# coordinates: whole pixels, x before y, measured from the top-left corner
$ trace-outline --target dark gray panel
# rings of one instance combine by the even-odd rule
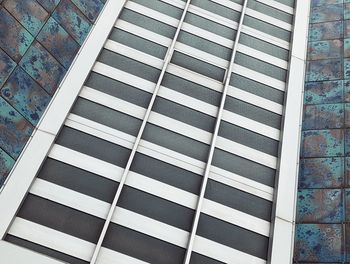
[[[56,143],[63,146],[105,161],[116,165],[124,168],[126,164],[130,154],[130,150],[120,146],[87,134],[68,127],[64,127],[60,133]]]
[[[265,14],[285,22],[292,24],[293,20],[293,15],[284,12],[270,6],[264,4],[255,0],[249,0],[248,3],[248,7],[261,13]]]
[[[5,240],[9,242],[36,252],[49,256],[55,259],[59,260],[72,264],[88,264],[89,262],[84,261],[80,259],[70,256],[55,250],[50,249],[23,239],[10,235],[5,236]],[[41,263],[36,263],[39,264]]]
[[[119,200],[117,206],[119,206],[126,209],[145,216],[181,229],[188,231],[190,231],[192,224],[194,214],[193,210],[158,197],[139,190],[133,188],[128,186],[124,186]]]
[[[113,128],[123,132],[132,135],[136,137],[142,122],[141,120],[118,111],[109,108],[82,98],[79,98],[76,102],[71,112],[78,115],[83,117]]]
[[[157,97],[153,106],[152,111],[159,113],[172,118],[190,125],[204,130],[213,133],[216,119],[214,117],[204,114],[200,112],[186,107],[170,101],[161,97]]]
[[[190,264],[224,264],[224,263],[213,259],[197,253],[196,252],[192,252],[190,262]]]
[[[130,256],[153,264],[178,264],[183,262],[184,255],[185,253],[185,249],[179,247],[132,230],[115,224],[111,223],[104,239],[103,246],[108,248]]]
[[[145,108],[147,108],[150,102],[151,94],[134,87],[94,72],[91,73],[85,85],[89,87],[110,95],[121,99]]]
[[[265,22],[257,19],[247,15],[244,17],[244,21],[243,24],[250,27],[273,36],[281,39],[285,41],[289,42],[290,40],[291,33],[288,31]]]
[[[217,67],[213,65],[192,57],[179,52],[175,51],[172,57],[171,62],[175,64],[190,70],[201,74],[219,81],[223,81],[225,70],[221,68]]]
[[[101,62],[118,69],[152,82],[157,83],[161,71],[157,69],[124,56],[113,52],[106,49],[103,49],[97,60]]]
[[[246,55],[239,52],[237,52],[235,59],[235,63],[242,66],[269,76],[278,80],[285,82],[287,74],[287,70],[281,68],[252,57]]]
[[[262,97],[283,105],[284,101],[284,92],[278,90],[266,85],[239,75],[232,73],[230,81],[230,85],[251,93]]]
[[[195,194],[199,193],[202,180],[202,176],[194,173],[172,165],[157,159],[144,155],[140,153],[136,153],[131,168],[132,171],[136,172],[151,178],[168,184],[181,189]]]
[[[195,26],[203,29],[221,36],[231,40],[234,40],[236,35],[236,30],[233,29],[222,25],[202,17],[191,13],[190,14],[190,11],[186,14],[185,21],[186,22]]]
[[[113,28],[111,33],[109,37],[109,39],[116,41],[127,46],[138,50],[146,53],[153,56],[163,59],[167,51],[167,48],[154,42],[145,39],[135,35],[123,30],[115,28]]]
[[[192,0],[191,3],[193,5],[197,6],[206,10],[212,12],[221,16],[228,19],[238,22],[240,18],[240,12],[233,10],[222,5],[216,3],[210,0]]]
[[[181,31],[178,38],[178,41],[187,45],[203,51],[223,59],[230,61],[232,50],[230,49],[210,41],[211,40],[204,39],[200,37],[196,36],[185,31]]]
[[[173,27],[165,24],[156,20],[142,15],[126,8],[124,8],[119,18],[123,20],[138,26],[154,32],[156,33],[172,39],[175,34],[176,30],[177,29]]]
[[[278,156],[278,152],[279,142],[277,141],[246,129],[236,126],[225,121],[221,121],[219,132],[219,135],[223,137],[236,142],[247,146],[266,153],[272,155],[276,157]]]
[[[48,158],[46,160],[37,177],[72,190],[76,191],[95,198],[109,203],[113,201],[114,196],[118,186],[117,182],[110,180],[87,171],[85,171],[67,164]]]
[[[245,102],[239,100],[229,96],[227,96],[224,109],[243,116],[261,123],[265,124],[274,128],[280,129],[281,125],[281,116],[270,111],[266,110]]]
[[[56,230],[73,236],[96,244],[101,233],[104,222],[104,220],[82,212],[45,199],[31,194],[29,194],[26,198],[22,206],[17,215],[17,216],[25,219]]]
[[[209,146],[205,144],[168,130],[148,123],[143,134],[142,138],[153,143],[183,154],[196,159],[202,161],[206,162],[208,157]]]
[[[246,213],[265,220],[270,222],[271,218],[272,203],[271,202],[253,195],[218,182],[213,180],[209,179],[205,194],[206,198],[219,203]]]
[[[273,169],[235,155],[216,148],[214,154],[213,161],[213,165],[228,171],[235,173],[239,175],[247,178],[261,183],[269,186],[274,187],[274,180],[276,171]]]
[[[183,12],[183,10],[179,8],[175,7],[171,5],[158,0],[131,0],[144,6],[152,9],[167,15],[175,18],[180,19]]]
[[[220,104],[221,98],[221,93],[215,91],[195,83],[179,77],[168,73],[165,73],[164,77],[162,81],[162,85],[166,87],[187,95],[203,101],[210,104],[217,106]]]
[[[268,245],[268,238],[261,235],[248,230],[228,223],[212,217],[208,216],[204,214],[201,214],[198,227],[197,234],[206,238],[238,250],[263,259],[267,259]]]
[[[239,41],[239,43],[243,44],[247,46],[263,52],[276,57],[283,60],[288,61],[289,57],[289,51],[262,40],[255,38],[252,36],[242,33],[241,33]]]

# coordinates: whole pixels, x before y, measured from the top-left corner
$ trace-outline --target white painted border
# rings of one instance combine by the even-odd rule
[[[290,62],[289,77],[287,86],[285,107],[284,122],[282,132],[282,138],[280,154],[280,161],[276,184],[275,203],[275,214],[272,220],[270,251],[270,264],[292,263],[294,240],[294,232],[297,190],[298,171],[299,163],[299,151],[301,130],[303,99],[304,74],[307,44],[307,40],[309,16],[310,0],[296,0],[294,28]]]
[[[0,195],[0,209],[1,213],[0,230],[0,235],[2,239],[5,235],[18,209],[30,187],[41,165],[48,153],[53,143],[55,138],[66,118],[85,80],[94,64],[96,59],[106,40],[110,31],[113,27],[120,12],[127,0],[109,0],[105,5],[88,36],[77,55],[69,70],[54,96],[21,155],[10,174],[4,188]]]

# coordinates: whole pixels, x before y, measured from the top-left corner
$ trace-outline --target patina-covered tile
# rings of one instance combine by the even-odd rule
[[[317,23],[322,22],[335,21],[343,19],[343,4],[333,4],[331,5],[323,5],[315,7],[311,9],[310,19],[310,23]]]
[[[58,4],[59,4],[60,0],[35,0],[38,2],[48,11],[51,12],[55,9]]]
[[[80,47],[78,43],[52,18],[50,18],[45,25],[38,36],[37,39],[67,70],[72,62]]]
[[[97,18],[99,14],[103,7],[103,3],[98,0],[72,0],[72,1],[82,12],[90,21],[94,22]]]
[[[312,7],[325,5],[330,4],[338,4],[343,3],[343,0],[311,0],[311,5]]]
[[[344,158],[334,158],[320,158],[302,159],[300,162],[300,168],[299,179],[298,184],[299,188],[334,188],[343,186],[344,176]],[[349,180],[350,178],[350,159],[349,161]]]
[[[0,187],[4,182],[5,180],[12,168],[15,162],[15,160],[4,151],[0,148]]]
[[[81,45],[82,45],[86,37],[89,32],[91,27],[91,23],[71,1],[67,0],[62,0],[58,6],[52,16],[68,33],[72,35],[75,40]]]
[[[0,51],[0,87],[1,87],[9,76],[16,66],[16,64],[1,48]]]
[[[345,20],[344,23],[344,37],[350,37],[350,20]]]
[[[345,177],[345,181],[346,181],[345,183],[347,187],[350,187],[350,157],[345,157],[344,159],[344,163]]]
[[[317,104],[334,103],[338,103],[343,102],[343,83],[342,79],[337,81],[310,82],[305,83],[304,92],[304,104]],[[349,101],[350,99],[350,81],[349,83]]]
[[[344,38],[344,57],[350,57],[350,38],[346,38],[345,40]]]
[[[295,239],[294,257],[297,262],[340,262],[343,260],[342,247],[342,238],[343,230],[341,224],[299,224],[296,226]]]
[[[323,104],[321,105],[308,105],[304,106],[304,110],[303,127],[304,130],[318,129],[339,128],[343,127],[344,121],[344,104]],[[350,119],[350,112],[349,117]]]
[[[47,19],[49,15],[45,9],[39,4],[34,0],[23,0],[19,1],[7,0],[4,3],[5,8],[29,31],[33,36],[36,36]]]
[[[345,156],[350,156],[350,129],[344,129],[345,133],[344,131],[345,143]]]
[[[350,220],[350,189],[345,189],[345,216],[346,219],[345,219],[348,223]]]
[[[341,189],[303,189],[298,191],[298,197],[297,212],[296,221],[299,223],[341,223],[344,219],[343,204],[342,197],[342,193]]]
[[[344,78],[346,79],[350,79],[350,58],[346,58],[345,60],[344,58]]]
[[[321,23],[311,24],[309,32],[309,40],[311,41],[315,41],[331,39],[339,39],[343,37],[343,21],[337,21],[333,22],[327,22]]]
[[[311,60],[318,60],[334,58],[340,58],[342,54],[343,50],[343,41],[341,40],[326,40],[328,41],[324,41],[310,42],[308,46],[308,59]]]
[[[28,120],[35,126],[39,120],[47,106],[51,98],[25,71],[18,66],[1,90],[1,96],[4,98],[13,106]]]
[[[350,224],[348,223],[346,223],[345,226],[345,242],[346,246],[345,244],[346,259],[347,263],[345,264],[349,264],[350,262]]]
[[[343,77],[343,67],[342,60],[340,59],[330,59],[328,60],[309,61],[307,64],[306,81],[318,81],[331,80],[342,79]],[[345,64],[344,67],[345,69]]]
[[[331,130],[318,130],[302,131],[302,149],[301,153],[302,157],[327,157],[344,156],[344,131],[340,129],[335,129]]]
[[[30,48],[23,58],[20,62],[20,66],[35,80],[50,94],[53,95],[64,76],[66,71],[62,65],[43,47],[36,41]]]
[[[33,130],[33,126],[21,115],[10,105],[0,96],[0,110],[1,108],[0,117],[0,147],[9,154],[12,158],[16,159],[19,155],[24,146],[29,138]]]
[[[350,128],[350,103],[346,103],[345,105],[344,103],[344,112],[345,110],[344,114],[345,118],[344,127]]]
[[[0,46],[14,61],[18,62],[27,50],[31,44],[33,40],[32,35],[11,16],[5,9],[0,7]]]
[[[345,3],[347,4],[344,4],[344,19],[350,19],[350,5],[349,3]]]

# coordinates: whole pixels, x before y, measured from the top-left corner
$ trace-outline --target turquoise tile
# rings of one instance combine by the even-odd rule
[[[313,82],[309,82],[305,83],[304,92],[304,104],[316,104],[337,103],[344,102],[343,83],[342,79],[337,81],[333,81]],[[349,102],[350,100],[350,81],[349,83]]]
[[[343,36],[343,21],[337,21],[333,22],[328,22],[312,24],[310,25],[309,34],[309,40],[312,41],[326,40],[335,39],[341,39]]]
[[[61,0],[55,11],[52,16],[80,45],[82,45],[91,28],[92,24],[72,2],[68,0]]]
[[[341,40],[328,40],[326,41],[322,41],[310,42],[308,46],[308,50],[307,52],[309,61],[310,60],[319,60],[335,58],[339,58],[342,56],[343,52],[343,41]]]
[[[4,98],[22,114],[31,124],[35,126],[38,122],[43,113],[47,106],[51,98],[26,72],[19,67],[17,67],[4,86],[1,90],[1,96]]]
[[[312,7],[325,5],[332,4],[338,4],[343,3],[343,0],[311,0],[311,5]]]
[[[310,21],[310,23],[318,23],[322,22],[335,21],[343,19],[343,14],[344,10],[343,8],[343,4],[334,4],[330,5],[323,5],[311,8]]]
[[[35,80],[51,95],[53,95],[64,76],[66,72],[65,68],[61,64],[43,47],[36,41],[30,48],[20,62],[20,66]]]
[[[317,158],[301,159],[300,164],[299,179],[298,184],[299,188],[339,188],[343,186],[344,178],[344,158]],[[349,180],[350,178],[350,159],[349,161]]]
[[[55,9],[58,4],[59,4],[60,0],[35,0],[39,3],[48,11],[51,12]]]
[[[348,3],[347,2],[344,6],[344,19],[350,19],[350,4]]]
[[[304,130],[321,129],[338,128],[342,128],[344,124],[344,104],[323,104],[321,105],[308,105],[304,106],[304,110],[303,127]]]
[[[304,157],[315,157],[313,158],[322,157],[335,157],[344,156],[344,131],[340,129],[335,129],[331,130],[318,130],[302,131],[302,145],[301,156]]]
[[[13,159],[17,159],[24,146],[28,140],[33,130],[33,126],[21,115],[10,105],[1,97],[0,98],[0,147],[10,155]]]
[[[29,31],[33,36],[36,36],[47,19],[49,15],[47,11],[39,4],[34,0],[23,0],[19,1],[7,0],[4,3],[5,8]]]
[[[15,162],[15,160],[4,151],[0,148],[0,186],[3,184],[11,170]]]
[[[4,84],[6,80],[9,76],[16,66],[16,64],[1,48],[0,50],[0,87]]]
[[[80,10],[91,22],[94,22],[97,18],[103,7],[103,3],[98,0],[71,0]]]
[[[343,197],[341,189],[302,189],[298,191],[297,200],[298,198],[296,221],[299,223],[342,223],[344,220],[343,201],[342,197]]]
[[[341,224],[296,224],[295,237],[294,259],[297,263],[308,262],[342,262],[343,258],[343,250],[342,252],[343,244],[343,229]]]
[[[67,70],[72,62],[80,47],[78,43],[52,18],[50,18],[45,25],[36,39],[65,67]]]
[[[0,46],[14,61],[19,62],[22,57],[29,47],[33,41],[32,35],[11,16],[5,9],[0,7]]]
[[[341,59],[330,59],[328,60],[323,60],[311,61],[307,62],[306,82],[307,81],[309,82],[314,81],[322,81],[333,80],[342,79],[343,77],[343,64]],[[344,68],[346,68],[347,70],[347,68],[344,64]],[[350,71],[349,74],[350,76]]]

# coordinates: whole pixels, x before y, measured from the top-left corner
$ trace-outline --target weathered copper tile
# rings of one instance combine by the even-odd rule
[[[51,12],[53,11],[60,1],[61,0],[35,0],[38,2],[48,11]]]
[[[344,160],[345,180],[345,185],[348,187],[350,187],[350,157],[345,157]]]
[[[24,116],[28,120],[35,126],[39,120],[47,106],[51,98],[25,71],[18,66],[1,90],[1,96],[4,98]]]
[[[308,46],[308,59],[311,60],[318,60],[336,58],[340,58],[342,54],[343,50],[343,44],[342,40],[328,40],[326,41],[322,41],[310,42]]]
[[[0,87],[2,86],[13,70],[16,66],[16,64],[1,48],[0,51]]]
[[[15,162],[16,161],[4,151],[1,148],[0,151],[0,186],[3,184],[6,178],[10,172]]]
[[[344,57],[350,57],[350,38],[346,38],[348,39],[344,39]]]
[[[350,128],[350,103],[346,103],[345,105],[344,103],[344,114],[345,118],[344,125],[345,127]]]
[[[99,14],[103,7],[103,3],[98,0],[71,0],[82,12],[90,21],[94,22],[97,18]]]
[[[7,0],[4,3],[5,8],[29,31],[33,36],[36,36],[45,22],[49,15],[45,9],[39,4],[34,0],[23,0],[19,1]]]
[[[331,80],[342,79],[343,77],[343,65],[341,59],[331,59],[327,60],[309,61],[307,64],[306,81],[320,81]],[[345,69],[345,64],[344,67]]]
[[[321,129],[335,128],[339,128],[343,127],[344,119],[344,104],[324,104],[320,105],[308,105],[304,106],[304,110],[303,127],[304,130]],[[349,117],[350,119],[350,112]]]
[[[350,19],[350,5],[349,3],[345,3],[347,4],[344,4],[344,19]]]
[[[334,158],[320,158],[302,159],[300,162],[299,180],[298,183],[299,188],[334,188],[343,186],[344,172],[344,158]],[[349,161],[349,180],[350,178],[350,159]]]
[[[329,157],[344,156],[344,131],[340,129],[335,129],[331,130],[318,130],[302,131],[302,146],[301,157]]]
[[[325,5],[330,4],[338,4],[343,3],[343,0],[311,0],[311,5],[312,7]]]
[[[91,23],[89,21],[81,12],[71,1],[67,0],[61,0],[60,4],[57,7],[55,11],[52,16],[69,34],[71,34],[74,39],[81,45],[82,45],[86,37],[89,32],[91,27]]]
[[[350,220],[350,189],[345,189],[345,216],[346,219],[345,219],[348,223]]]
[[[345,20],[344,23],[344,38],[350,37],[350,20]]]
[[[53,95],[64,76],[66,71],[62,65],[43,47],[36,41],[30,48],[20,62],[20,66],[35,80],[50,94]]]
[[[332,103],[336,103],[343,102],[343,81],[339,80],[337,81],[333,81],[313,82],[309,82],[305,83],[304,92],[304,104],[315,104]],[[349,94],[349,101],[350,99],[350,92]],[[349,86],[350,88],[350,81]]]
[[[37,39],[67,70],[72,62],[80,47],[78,43],[52,18],[49,19],[39,34]]]
[[[343,260],[342,247],[342,238],[343,230],[341,224],[297,224],[296,227],[295,241],[294,256],[296,262],[340,262]]]
[[[345,143],[345,156],[350,156],[350,129],[344,129],[345,133],[344,131]]]
[[[348,264],[350,261],[350,224],[348,223],[346,224],[345,225],[345,245],[346,259],[347,263],[345,264]]]
[[[343,4],[334,4],[330,5],[323,5],[311,8],[310,19],[310,23],[317,23],[322,22],[335,21],[343,19]]]
[[[346,79],[350,79],[350,58],[344,58],[344,78]]]
[[[341,223],[344,219],[343,204],[342,197],[342,193],[341,189],[303,189],[298,191],[298,197],[297,212],[296,221],[299,223]]]
[[[33,126],[21,115],[10,105],[0,96],[0,110],[1,108],[0,117],[0,147],[9,154],[12,158],[16,159],[19,155],[24,146],[28,140],[33,130]]]
[[[33,38],[30,33],[13,18],[5,9],[0,7],[0,46],[14,61],[18,62],[27,50],[31,44],[33,40]]]
[[[343,22],[341,21],[336,21],[334,22],[328,22],[313,24],[310,25],[309,36],[309,40],[311,41],[315,41],[331,39],[339,39],[343,37]]]

